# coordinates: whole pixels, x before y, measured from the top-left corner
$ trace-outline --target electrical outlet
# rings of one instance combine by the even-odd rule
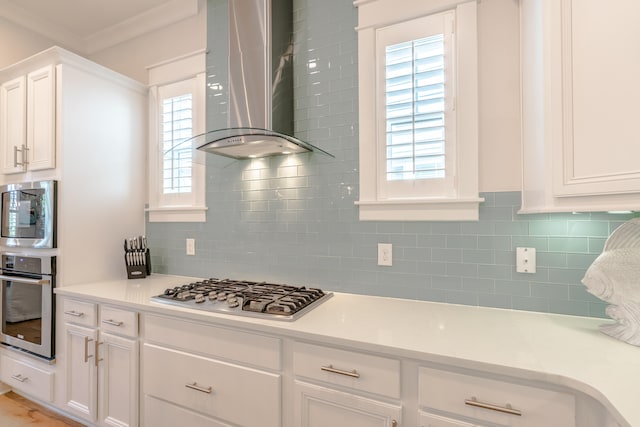
[[[392,244],[378,243],[378,266],[392,266]]]
[[[536,273],[536,248],[530,248],[516,247],[516,271],[520,273]]]
[[[186,255],[195,255],[195,239],[191,238],[187,238],[186,241]]]

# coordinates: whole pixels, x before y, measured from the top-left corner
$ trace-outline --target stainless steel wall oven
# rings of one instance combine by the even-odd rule
[[[1,326],[0,339],[1,343],[36,355],[48,359],[53,359],[55,354],[54,343],[54,334],[55,304],[53,290],[55,286],[56,266],[56,256],[27,256],[16,254],[2,254],[1,258],[0,283],[1,290],[0,297]]]

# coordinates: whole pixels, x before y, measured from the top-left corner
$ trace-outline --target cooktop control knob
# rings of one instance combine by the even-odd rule
[[[239,306],[239,303],[237,298],[236,297],[232,297],[227,299],[227,303],[230,308],[234,308]]]

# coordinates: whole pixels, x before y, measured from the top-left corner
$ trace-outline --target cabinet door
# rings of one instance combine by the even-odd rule
[[[101,332],[99,344],[98,375],[98,389],[100,422],[103,426],[125,427],[134,427],[138,425],[138,344],[137,340],[120,337],[110,334]]]
[[[555,146],[557,161],[554,165],[554,196],[574,196],[640,192],[640,148],[637,122],[640,115],[640,106],[637,101],[640,97],[640,63],[636,54],[640,30],[637,24],[640,19],[640,3],[633,0],[621,0],[613,7],[598,0],[562,0],[560,10],[560,38],[557,42],[561,51],[562,111],[557,117],[561,121],[562,135],[556,135],[562,143]]]
[[[150,396],[144,396],[144,410],[143,427],[174,427],[178,426],[191,427],[233,427],[233,426],[198,413],[162,400],[157,399]]]
[[[296,381],[295,388],[295,425],[302,427],[346,426],[353,427],[395,427],[400,425],[401,419],[401,407],[352,394],[310,384]]]
[[[0,151],[2,158],[0,165],[3,174],[21,172],[25,169],[16,163],[21,163],[20,154],[17,150],[21,150],[26,144],[26,78],[23,76],[7,82],[0,86]]]
[[[263,371],[172,349],[145,343],[143,349],[141,380],[144,394],[185,407],[209,417],[219,419],[234,425],[243,426],[278,427],[282,426],[281,374]]]
[[[55,67],[51,65],[27,74],[27,140],[26,144],[28,148],[27,155],[28,162],[27,169],[34,170],[50,169],[55,167],[55,148],[56,90]]]
[[[67,408],[73,413],[94,423],[97,418],[97,372],[95,360],[96,350],[97,330],[70,324],[65,324],[66,344],[66,394],[65,399]]]
[[[470,423],[462,421],[436,415],[427,413],[422,413],[422,411],[419,415],[419,421],[418,426],[421,427],[483,427],[482,425],[474,423]]]

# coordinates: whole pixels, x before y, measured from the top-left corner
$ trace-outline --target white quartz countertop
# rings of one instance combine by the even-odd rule
[[[293,322],[259,319],[187,309],[151,301],[150,297],[160,294],[166,288],[189,283],[189,277],[153,275],[145,279],[125,280],[62,287],[55,290],[58,295],[90,299],[97,302],[123,305],[143,310],[202,320],[273,333],[280,333],[296,338],[319,339],[328,343],[347,345],[412,358],[450,364],[570,387],[593,397],[607,407],[622,425],[640,427],[640,348],[614,339],[598,331],[598,326],[609,321],[602,319],[498,309],[339,293]]]

